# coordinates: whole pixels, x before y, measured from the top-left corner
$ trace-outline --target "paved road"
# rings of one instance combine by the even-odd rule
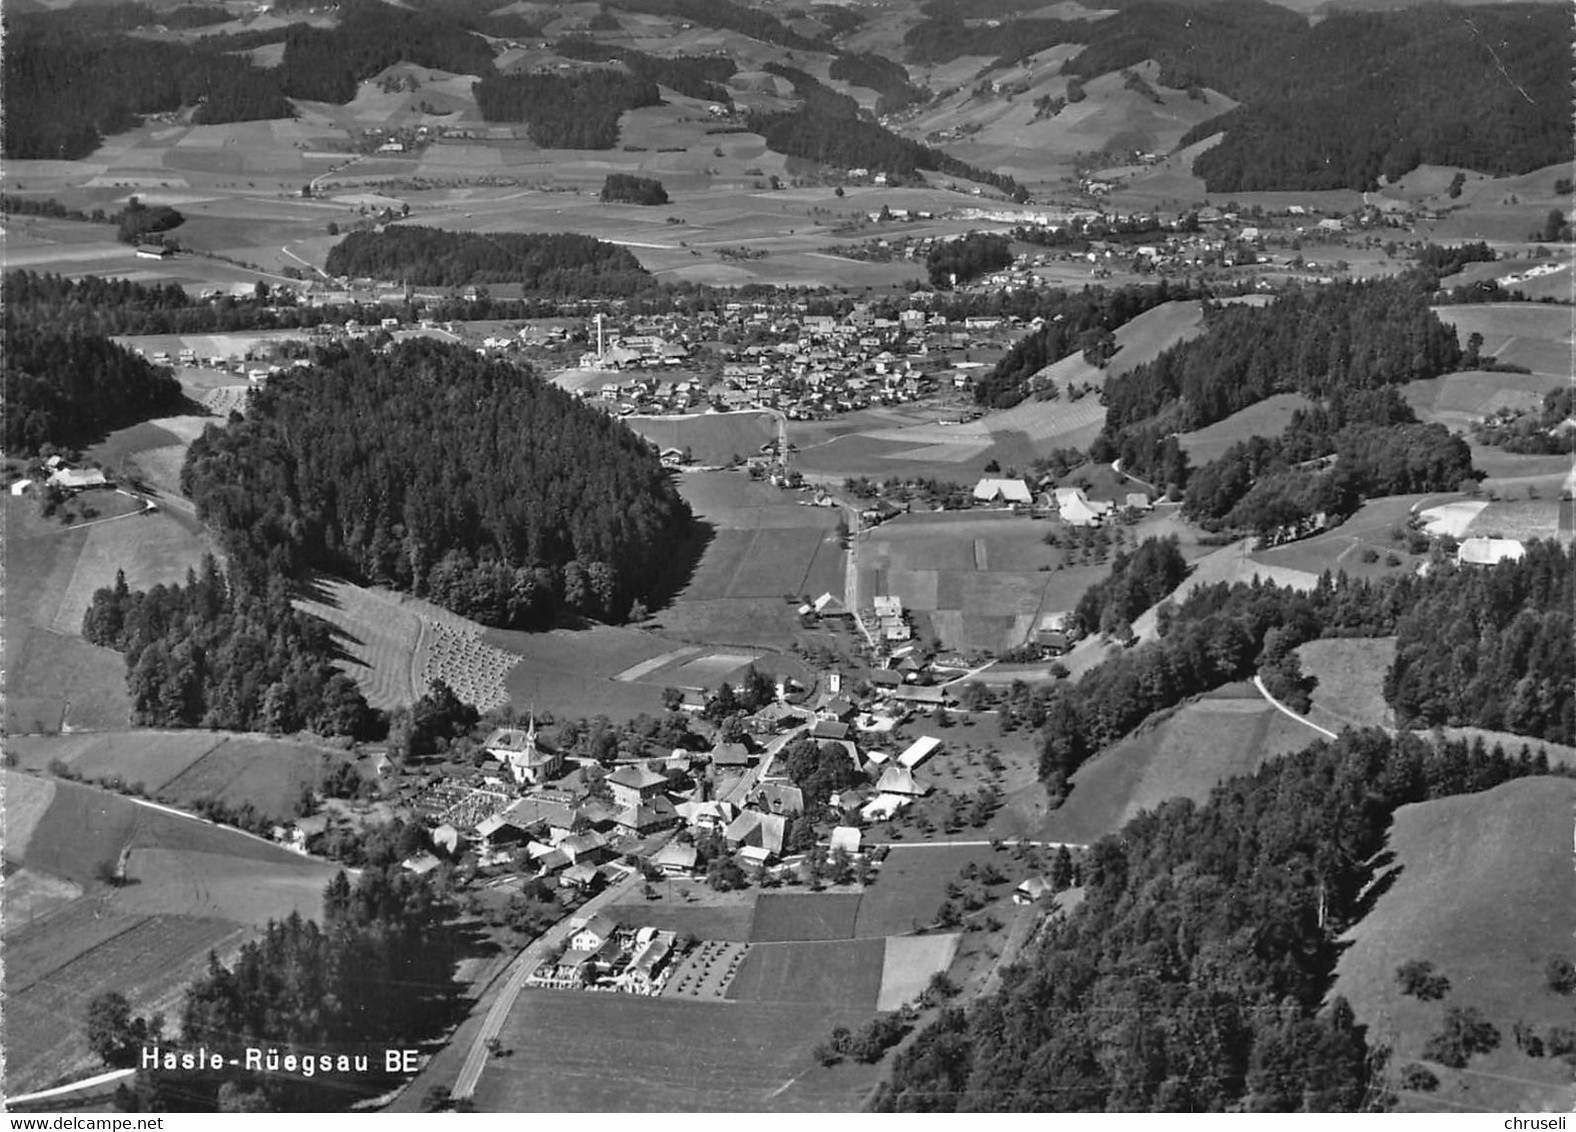
[[[757,783],[769,772],[772,762],[778,753],[808,729],[808,723],[785,732],[768,743],[757,765],[746,772],[738,781],[718,795],[717,799],[742,807]]]
[[[472,1097],[488,1057],[487,1044],[498,1036],[528,977],[545,958],[549,950],[573,934],[572,922],[593,914],[632,894],[641,882],[641,875],[635,871],[629,877],[589,900],[572,916],[561,921],[522,950],[510,966],[504,984],[476,1035],[451,1092],[452,1097],[457,1100]]]

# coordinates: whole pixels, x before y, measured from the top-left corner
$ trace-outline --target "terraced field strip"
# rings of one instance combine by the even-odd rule
[[[325,599],[296,599],[296,607],[328,622],[344,634],[341,643],[349,656],[340,662],[341,669],[356,680],[371,707],[384,710],[412,703],[426,688],[417,686],[417,662],[422,634],[421,620],[394,595],[386,591],[367,589],[334,579],[321,579],[319,583]]]

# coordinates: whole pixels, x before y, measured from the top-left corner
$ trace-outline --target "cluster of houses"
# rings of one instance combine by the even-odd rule
[[[44,460],[45,484],[71,494],[95,488],[113,486],[103,469],[98,467],[72,467],[62,456],[54,455]],[[11,482],[10,489],[12,496],[22,496],[27,494],[37,485],[33,478],[22,478]]]
[[[815,707],[778,698],[745,719],[746,740],[717,738],[709,752],[674,750],[670,755],[606,768],[589,760],[570,760],[539,738],[534,727],[497,729],[485,739],[486,760],[469,780],[452,779],[427,788],[412,807],[430,828],[433,849],[408,858],[403,867],[418,874],[439,867],[443,859],[470,856],[482,867],[498,866],[581,892],[593,892],[627,875],[628,860],[670,877],[694,877],[706,867],[698,841],[726,853],[749,873],[798,867],[790,851],[790,823],[806,814],[805,796],[776,762],[776,753],[801,736],[840,749],[865,781],[830,798],[832,806],[870,822],[887,819],[934,789],[919,771],[943,747],[939,738],[921,737],[900,751],[877,749],[881,741],[915,706],[947,700],[943,689],[907,681],[923,675],[930,664],[919,647],[910,642],[858,699],[837,689],[822,692]],[[861,840],[859,828],[839,826],[832,832],[829,847],[857,855]]]
[[[1153,503],[1146,492],[1127,492],[1120,508],[1114,501],[1090,500],[1081,487],[1053,486],[1054,480],[1047,476],[1043,486],[1036,490],[1021,478],[986,478],[979,479],[972,493],[976,506],[1008,508],[1020,512],[1036,512],[1053,516],[1070,525],[1084,527],[1099,527],[1115,518],[1123,510],[1146,512],[1153,509]]]
[[[992,343],[998,332],[1024,330],[1024,321],[986,315],[957,320],[915,307],[898,312],[896,317],[877,317],[867,304],[857,304],[845,315],[811,314],[800,304],[730,303],[722,310],[638,321],[623,332],[595,335],[596,349],[581,354],[581,368],[621,375],[582,390],[580,395],[620,414],[682,412],[715,407],[726,409],[771,408],[793,419],[813,419],[877,405],[912,402],[944,387],[967,388],[966,367],[951,365],[949,353]],[[703,343],[721,367],[704,379],[690,372],[664,373],[685,366]]]
[[[568,989],[598,989],[653,996],[660,992],[674,968],[678,952],[676,933],[647,926],[627,928],[603,913],[572,923],[572,932],[561,955],[540,965],[528,980],[532,985]]]

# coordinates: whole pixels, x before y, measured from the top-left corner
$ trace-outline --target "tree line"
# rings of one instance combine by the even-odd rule
[[[36,453],[46,445],[65,448],[83,447],[112,430],[156,416],[177,414],[187,402],[179,383],[167,368],[157,367],[101,335],[80,333],[37,318],[29,305],[12,303],[7,295],[4,314],[5,355],[4,360],[4,442],[7,450],[19,454]]]
[[[653,286],[651,276],[628,249],[587,236],[571,233],[490,233],[444,230],[409,224],[388,225],[380,231],[352,231],[330,250],[324,266],[329,275],[396,280],[419,286],[460,286],[473,284],[516,283],[528,294],[583,297],[624,295]]]
[[[865,87],[879,93],[875,111],[878,116],[889,114],[926,99],[928,92],[912,83],[906,69],[899,62],[871,53],[850,53],[838,54],[830,63],[829,74],[830,78]]]
[[[1463,725],[1510,731],[1565,744],[1576,744],[1576,703],[1570,695],[1569,674],[1576,669],[1572,610],[1576,608],[1576,550],[1541,540],[1527,544],[1525,559],[1488,566],[1465,565],[1440,569],[1397,622],[1397,656],[1386,677],[1385,692],[1401,726]]]
[[[1440,424],[1422,424],[1393,385],[1374,389],[1349,389],[1337,393],[1324,403],[1295,411],[1279,439],[1252,437],[1236,443],[1217,459],[1185,475],[1184,514],[1209,530],[1248,529],[1264,537],[1322,513],[1332,520],[1351,515],[1365,498],[1430,491],[1452,491],[1476,478],[1469,445]],[[1169,469],[1170,482],[1180,483],[1177,469]]]
[[[98,589],[83,617],[82,633],[85,640],[124,653],[134,722],[141,726],[182,727],[282,733],[310,730],[323,735],[373,736],[380,725],[354,681],[333,667],[338,651],[329,625],[292,607],[286,579],[277,576],[251,588],[224,574],[211,556],[205,556],[200,573],[190,570],[184,585],[159,585],[145,591],[130,591],[121,570],[114,586]]]
[[[1114,290],[1091,286],[1077,292],[1066,291],[1033,298],[1034,312],[1046,320],[1040,328],[1018,339],[997,364],[974,384],[975,403],[992,408],[1009,408],[1019,403],[1032,393],[1032,379],[1049,364],[1091,346],[1143,312],[1171,301],[1197,297],[1198,292],[1163,281],[1154,286],[1129,285]]]
[[[958,284],[969,282],[981,276],[1011,265],[1013,258],[1009,239],[1004,235],[992,233],[968,233],[961,238],[937,243],[926,257],[927,274],[932,287],[950,289]]]
[[[585,36],[569,36],[555,41],[553,51],[562,57],[591,62],[620,62],[636,76],[690,97],[727,104],[732,99],[723,83],[739,70],[731,57],[724,53],[659,57],[633,49],[606,44]]]
[[[949,1008],[898,1055],[872,1106],[879,1111],[1352,1111],[1387,1108],[1379,1047],[1342,997],[1325,1000],[1346,929],[1357,921],[1395,810],[1403,805],[1487,789],[1510,779],[1549,772],[1545,761],[1464,742],[1436,742],[1369,729],[1317,744],[1217,786],[1203,806],[1184,799],[1167,802],[1092,846],[1083,860],[1084,900],[1073,912],[1049,918],[1037,946],[1004,973],[1002,989],[966,1007]]]
[[[598,198],[604,202],[629,203],[646,206],[662,205],[669,202],[669,198],[660,180],[622,173],[612,173],[606,177]]]
[[[181,485],[218,533],[236,568],[254,576],[257,584],[315,567],[415,593],[486,624],[522,628],[548,627],[562,613],[622,621],[636,599],[653,604],[680,568],[691,514],[647,444],[621,425],[516,366],[480,358],[464,347],[417,339],[381,355],[361,344],[321,349],[310,368],[281,375],[255,394],[245,419],[223,430],[209,429],[191,445]]]
[[[1154,360],[1108,380],[1104,390],[1108,413],[1103,435],[1120,448],[1123,435],[1141,424],[1151,431],[1184,432],[1203,427],[1277,393],[1299,392],[1318,399],[1345,388],[1369,388],[1438,376],[1456,367],[1461,357],[1455,331],[1431,312],[1426,297],[1407,279],[1386,279],[1298,288],[1282,293],[1265,306],[1205,302],[1206,333],[1168,348]]]
[[[492,122],[525,122],[530,139],[543,148],[610,149],[618,143],[620,118],[625,110],[661,104],[656,82],[619,69],[595,68],[565,74],[549,73],[490,75],[473,84],[473,92],[483,119]]]

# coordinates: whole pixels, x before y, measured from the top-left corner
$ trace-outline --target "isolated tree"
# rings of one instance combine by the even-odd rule
[[[1476,1007],[1451,1007],[1447,1010],[1444,1028],[1428,1040],[1423,1049],[1423,1057],[1456,1069],[1464,1068],[1473,1055],[1491,1052],[1500,1045],[1500,1034],[1496,1027],[1486,1020]]]
[[[1435,1074],[1424,1066],[1418,1063],[1411,1063],[1404,1067],[1401,1073],[1401,1083],[1403,1088],[1411,1091],[1432,1092],[1438,1088],[1439,1080]]]
[[[1549,958],[1545,968],[1545,973],[1547,986],[1556,993],[1563,995],[1569,995],[1576,991],[1576,964],[1564,956],[1554,955]]]
[[[1402,993],[1426,1002],[1441,999],[1450,991],[1450,979],[1436,972],[1433,962],[1413,958],[1397,968],[1396,977]]]

